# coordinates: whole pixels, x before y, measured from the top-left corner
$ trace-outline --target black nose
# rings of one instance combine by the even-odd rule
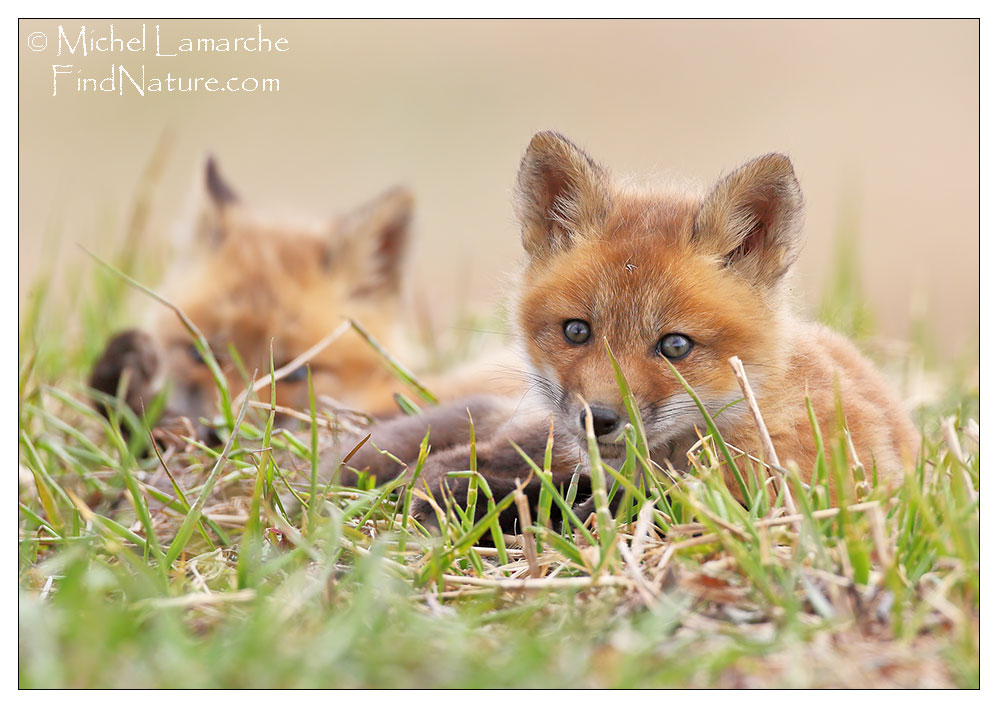
[[[590,410],[592,414],[594,434],[598,437],[611,433],[617,428],[620,418],[614,410],[608,408],[597,406],[592,406]],[[580,421],[585,431],[586,419],[586,413],[584,409],[580,416]]]

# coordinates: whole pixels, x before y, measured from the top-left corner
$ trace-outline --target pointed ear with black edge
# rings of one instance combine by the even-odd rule
[[[350,274],[354,283],[350,297],[371,297],[397,294],[401,288],[402,273],[409,247],[414,200],[411,191],[398,185],[336,221],[328,263],[329,270]]]
[[[697,251],[716,257],[723,266],[739,273],[758,289],[771,290],[777,286],[797,258],[802,244],[801,228],[803,213],[803,197],[790,160],[784,155],[773,153],[756,158],[734,171],[717,183],[703,203],[695,220],[693,243]]]
[[[216,160],[212,154],[205,159],[204,170],[204,193],[206,198],[203,203],[197,223],[196,236],[199,242],[214,247],[219,246],[225,238],[226,226],[225,214],[231,206],[239,202],[238,195],[222,176]]]
[[[532,260],[545,259],[555,253],[572,248],[588,229],[599,226],[610,210],[610,191],[606,171],[582,150],[562,135],[550,131],[537,133],[532,139],[520,164],[516,188],[516,212],[522,228],[522,244]]]
[[[213,203],[220,209],[239,201],[237,194],[224,179],[219,170],[216,159],[213,155],[209,155],[206,160],[205,167],[205,184],[207,192]]]

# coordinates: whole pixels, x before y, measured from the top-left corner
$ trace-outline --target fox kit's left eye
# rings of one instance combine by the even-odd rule
[[[566,321],[563,325],[563,333],[566,340],[572,344],[585,344],[590,338],[591,333],[589,324],[582,320],[574,319]]]
[[[191,343],[187,350],[188,357],[196,364],[205,364],[204,358],[202,357],[201,353],[194,343]]]
[[[307,371],[307,365],[303,365],[284,376],[282,380],[286,382],[292,383],[304,381],[307,379],[308,372]]]
[[[689,354],[693,346],[693,342],[686,336],[678,333],[672,333],[663,337],[657,345],[657,352],[662,355],[671,360],[678,360],[682,359]]]

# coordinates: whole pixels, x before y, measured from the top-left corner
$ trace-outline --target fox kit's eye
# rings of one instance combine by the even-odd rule
[[[307,371],[307,365],[303,365],[284,376],[282,380],[286,382],[292,383],[304,381],[307,379],[308,372]]]
[[[582,320],[575,319],[566,321],[563,325],[563,333],[566,340],[572,344],[584,344],[589,340],[591,333],[589,324]]]
[[[663,337],[657,345],[657,352],[662,355],[671,360],[679,360],[684,358],[691,350],[693,346],[693,342],[686,336],[678,333],[671,333]]]
[[[204,359],[194,343],[191,343],[187,349],[187,353],[189,357],[194,363],[199,364],[204,364]]]

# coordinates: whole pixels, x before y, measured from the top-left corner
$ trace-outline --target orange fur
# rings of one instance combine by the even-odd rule
[[[653,459],[687,471],[687,453],[705,427],[702,414],[670,370],[658,345],[668,335],[682,335],[694,343],[686,354],[670,348],[676,368],[695,390],[729,443],[762,459],[758,430],[743,397],[728,360],[735,355],[742,360],[782,465],[795,461],[806,482],[811,480],[817,454],[805,400],[809,397],[825,441],[841,436],[836,394],[858,458],[869,475],[876,464],[880,479],[896,483],[914,460],[918,439],[908,416],[872,365],[844,338],[822,326],[797,320],[786,305],[786,276],[801,247],[802,194],[788,158],[773,154],[754,159],[719,182],[706,194],[669,190],[633,190],[617,185],[603,168],[561,135],[540,132],[530,143],[518,174],[517,207],[527,259],[514,307],[514,320],[527,357],[529,392],[540,404],[540,411],[517,398],[477,397],[378,424],[369,432],[375,448],[360,451],[350,463],[386,483],[404,470],[376,449],[391,450],[401,461],[414,461],[427,429],[433,451],[422,469],[422,480],[442,502],[445,485],[458,500],[464,499],[468,479],[447,474],[469,465],[468,444],[469,416],[475,419],[477,469],[498,497],[520,488],[536,499],[540,487],[509,442],[513,440],[536,461],[545,454],[550,420],[554,420],[553,475],[565,485],[587,453],[584,411],[589,405],[602,458],[619,463],[625,453],[619,438],[627,417],[605,343],[613,350],[637,399]],[[427,525],[436,524],[431,503],[414,499],[412,513]],[[573,340],[566,328],[571,320],[585,323],[587,338]],[[355,443],[351,442],[329,460],[337,463]],[[508,530],[517,521],[509,514],[500,521]],[[736,496],[740,494],[733,477],[725,481]],[[581,494],[590,487],[588,479],[579,480]]]
[[[560,425],[583,441],[582,402],[617,413],[621,424],[599,440],[607,457],[621,457],[622,445],[614,442],[626,417],[603,341],[609,344],[635,392],[653,453],[686,470],[686,454],[704,420],[655,349],[661,338],[670,333],[684,334],[694,342],[689,354],[673,363],[713,414],[742,396],[727,359],[734,355],[742,358],[781,463],[796,462],[807,482],[817,454],[804,400],[809,397],[825,437],[837,436],[836,388],[855,449],[869,475],[875,463],[881,477],[897,482],[915,454],[918,438],[906,412],[871,364],[847,340],[824,327],[795,319],[785,302],[785,277],[801,246],[801,194],[789,160],[777,154],[755,159],[719,182],[707,195],[666,191],[635,191],[616,185],[606,171],[564,137],[542,132],[532,140],[521,166],[518,194],[524,245],[529,257],[515,314],[538,385]],[[727,408],[716,420],[726,440],[745,451],[760,454],[759,436],[745,404]],[[565,322],[577,319],[589,324],[591,336],[584,344],[571,343],[562,333]]]
[[[350,317],[360,321],[383,346],[395,352],[399,345],[399,324],[402,320],[401,271],[409,235],[412,199],[406,189],[392,189],[344,217],[312,226],[294,226],[286,222],[269,223],[245,206],[221,177],[213,161],[207,162],[205,176],[206,195],[188,250],[175,265],[162,290],[206,336],[235,396],[247,384],[229,350],[235,348],[247,373],[267,374],[272,346],[275,369],[299,356]],[[192,338],[173,312],[156,304],[145,319],[145,334],[129,331],[116,349],[110,345],[91,378],[94,387],[114,394],[122,369],[139,339],[143,351],[155,360],[155,382],[136,382],[146,397],[165,381],[169,387],[167,413],[196,420],[218,412],[217,392],[209,371],[192,349]],[[379,415],[396,410],[391,394],[401,386],[374,350],[351,329],[309,361],[316,393],[331,398],[343,406]],[[277,383],[278,405],[308,409],[308,391],[303,369]]]

